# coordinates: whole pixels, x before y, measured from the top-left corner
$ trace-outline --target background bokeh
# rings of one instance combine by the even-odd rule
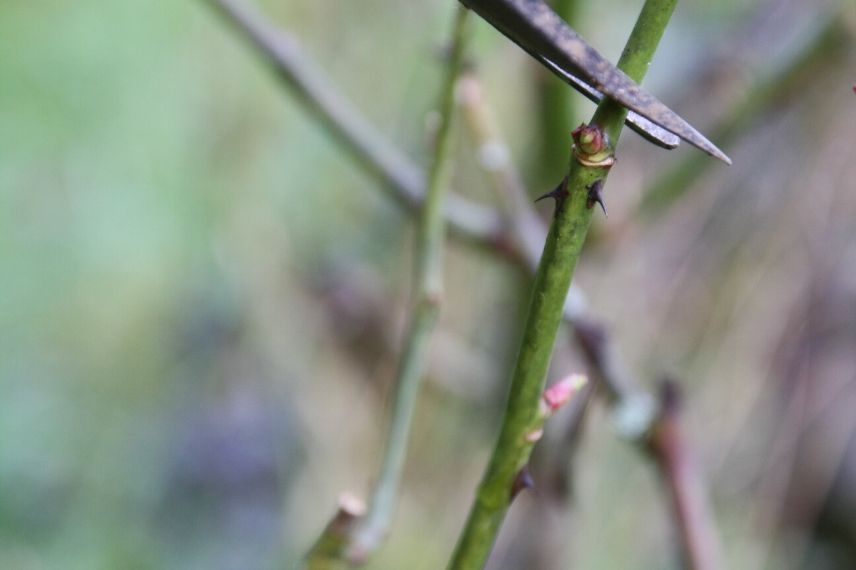
[[[407,218],[283,87],[206,0],[133,2],[4,0],[0,10],[0,569],[261,569],[291,567],[323,527],[343,490],[365,496],[378,463],[386,401],[408,302],[412,228]],[[682,1],[645,84],[723,147],[735,163],[727,169],[690,148],[664,152],[627,133],[607,189],[608,219],[600,216],[575,278],[631,368],[651,391],[667,373],[685,390],[685,424],[708,483],[727,568],[856,568],[856,94],[856,6],[851,1],[767,0],[718,2]],[[529,285],[516,269],[489,252],[452,242],[447,258],[447,296],[418,410],[401,498],[391,534],[370,569],[433,569],[445,566],[496,433]],[[596,400],[590,410],[574,464],[573,501],[546,512],[530,494],[516,502],[491,562],[494,568],[677,568],[674,533],[656,473],[644,455],[617,436],[608,411]],[[403,150],[425,165],[453,1],[262,1],[264,13],[295,35],[346,96]],[[554,83],[511,44],[479,22],[472,56],[532,196],[548,191],[561,176],[569,147],[554,135],[575,125],[543,121],[539,94]],[[573,25],[614,61],[638,11],[639,1],[580,1]],[[473,159],[473,143],[462,128],[457,135],[455,189],[487,205],[495,201]],[[569,114],[578,123],[593,106],[568,93]],[[551,372],[551,379],[584,368],[578,356]],[[808,62],[783,79],[782,70],[805,55]]]

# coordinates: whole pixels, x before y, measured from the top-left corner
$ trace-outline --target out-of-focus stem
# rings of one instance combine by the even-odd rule
[[[487,175],[491,186],[499,201],[515,246],[522,251],[520,257],[525,268],[532,272],[536,270],[547,232],[547,228],[533,206],[520,175],[512,163],[511,151],[499,133],[498,125],[491,109],[485,100],[481,84],[475,71],[471,69],[463,74],[460,81],[459,98],[465,122],[474,139],[478,164]],[[570,128],[564,134],[562,145],[565,149],[570,139]]]
[[[716,570],[720,563],[718,538],[701,483],[701,479],[691,447],[686,441],[681,420],[682,405],[677,386],[668,381],[663,384],[661,396],[660,413],[650,433],[647,448],[649,453],[658,466],[663,484],[670,497],[671,507],[679,536],[684,567],[690,570]]]
[[[530,437],[537,414],[539,401],[574,269],[591,222],[592,211],[588,197],[588,190],[594,182],[604,179],[609,171],[599,166],[583,166],[579,161],[572,158],[566,184],[567,196],[557,200],[555,213],[536,274],[529,311],[525,322],[522,342],[513,374],[509,397],[498,440],[449,566],[452,570],[470,570],[483,568],[510,503],[512,486],[516,476],[528,461],[534,444]],[[617,66],[638,83],[643,78],[675,6],[678,0],[647,0]],[[618,140],[627,111],[606,98],[598,107],[591,123],[606,132],[613,144]]]
[[[394,395],[382,465],[368,505],[368,513],[343,540],[348,543],[342,548],[343,539],[333,542],[339,547],[333,552],[342,558],[341,565],[363,563],[376,549],[388,531],[400,485],[412,420],[425,367],[431,335],[438,318],[443,290],[443,252],[445,239],[444,198],[448,190],[450,175],[450,152],[453,117],[455,113],[455,90],[462,63],[467,34],[467,9],[459,7],[456,15],[449,58],[441,94],[439,111],[440,121],[427,186],[427,191],[420,215],[416,246],[412,309],[404,346],[399,362],[394,388]],[[331,564],[330,559],[315,561],[311,555],[307,562],[308,568],[315,568],[317,564]],[[331,523],[325,533],[336,526]]]
[[[439,127],[436,136],[433,162],[429,172],[427,191],[421,214],[417,238],[416,267],[413,295],[414,303],[404,351],[399,362],[392,413],[382,468],[369,505],[369,511],[363,523],[358,528],[350,554],[352,559],[361,560],[376,547],[388,530],[401,478],[412,419],[422,376],[424,372],[430,338],[438,317],[443,289],[443,258],[445,223],[443,216],[443,201],[449,185],[450,171],[449,155],[453,117],[455,113],[455,90],[462,63],[467,34],[468,10],[459,6],[456,15],[451,49],[441,96]]]

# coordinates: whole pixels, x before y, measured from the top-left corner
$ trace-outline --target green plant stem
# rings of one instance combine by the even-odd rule
[[[513,374],[509,397],[498,441],[478,490],[466,524],[449,565],[452,570],[480,569],[484,566],[510,503],[513,482],[518,473],[527,463],[534,443],[529,436],[538,420],[538,407],[572,275],[591,222],[592,210],[587,205],[587,186],[607,175],[603,168],[583,166],[572,159],[567,182],[568,196],[558,202],[535,278],[529,310],[524,327],[523,338]],[[643,78],[676,4],[677,0],[647,0],[617,66],[638,83]],[[604,100],[597,109],[591,122],[606,131],[613,143],[618,140],[627,110],[609,100]]]
[[[388,530],[400,484],[414,411],[426,361],[431,334],[438,319],[443,291],[443,253],[445,237],[445,222],[443,213],[444,197],[448,191],[451,170],[449,161],[453,118],[455,111],[455,91],[462,64],[467,35],[468,10],[459,6],[456,15],[451,49],[441,95],[439,128],[436,134],[434,154],[418,228],[413,296],[413,309],[395,383],[392,412],[381,470],[370,501],[367,515],[358,526],[347,556],[353,561],[361,562],[376,549]]]
[[[701,474],[695,464],[693,451],[682,425],[677,385],[668,383],[658,406],[650,395],[641,391],[615,350],[603,325],[574,308],[577,303],[566,303],[564,319],[571,328],[576,342],[613,412],[613,420],[622,437],[633,442],[657,464],[662,485],[670,500],[672,517],[686,566],[699,570],[716,568],[719,554],[717,533]],[[535,258],[530,268],[535,271],[545,232],[510,157],[510,152],[500,133],[496,119],[474,72],[463,74],[459,84],[460,101],[466,122],[477,146],[480,163],[500,201],[519,245],[529,259]],[[571,463],[576,451],[587,400],[591,393],[590,389],[577,397],[563,429],[564,437],[541,457],[546,459],[544,479],[547,485],[539,485],[536,509],[566,502],[571,483]],[[537,526],[529,532],[535,537],[540,532],[550,532],[551,523],[539,515]],[[537,553],[529,552],[532,567],[542,557],[549,541]]]

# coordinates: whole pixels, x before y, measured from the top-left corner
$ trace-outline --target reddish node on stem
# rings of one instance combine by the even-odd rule
[[[596,154],[604,150],[605,144],[605,135],[599,127],[582,124],[573,131],[572,135],[574,142],[578,145],[581,152],[585,154]]]
[[[601,128],[596,125],[590,125],[582,124],[571,132],[574,143],[574,155],[578,161],[585,166],[609,168],[614,164],[615,160],[607,135]]]

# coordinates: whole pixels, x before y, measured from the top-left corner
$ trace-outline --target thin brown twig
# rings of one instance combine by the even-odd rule
[[[661,391],[660,413],[649,435],[647,451],[658,466],[663,482],[670,497],[673,517],[677,524],[685,567],[690,570],[714,570],[720,567],[720,559],[717,535],[705,494],[700,484],[701,480],[692,448],[687,442],[682,423],[682,404],[677,385],[669,381],[665,381]]]

